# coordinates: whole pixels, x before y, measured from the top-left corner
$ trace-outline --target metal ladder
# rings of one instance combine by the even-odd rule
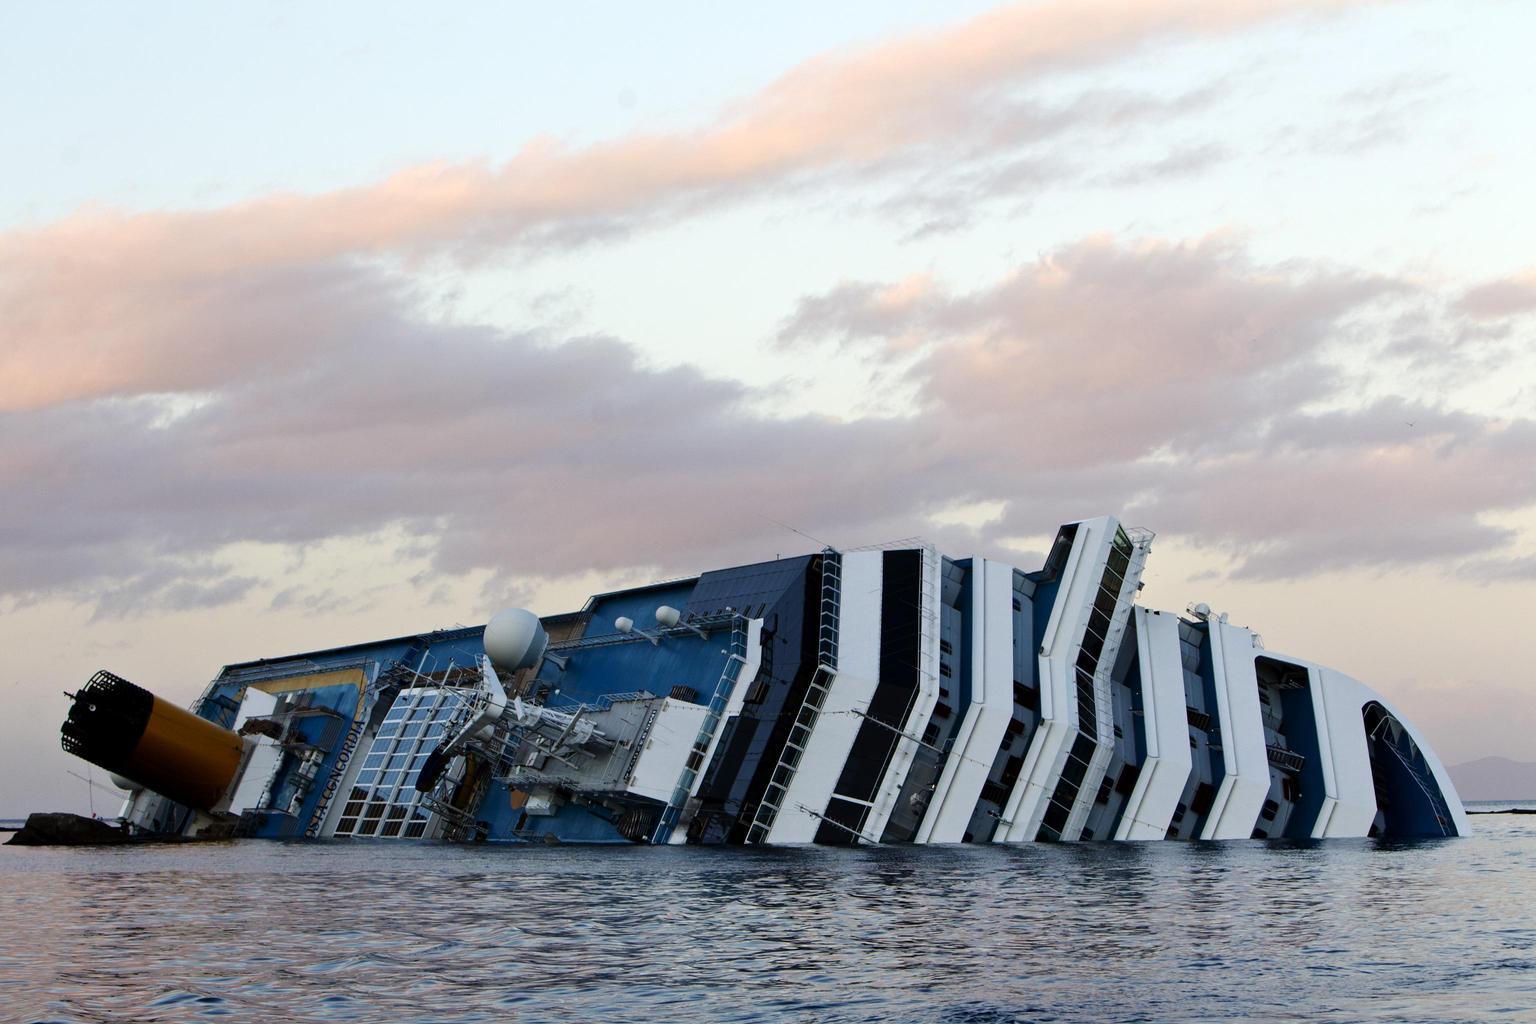
[[[669,841],[698,776],[703,769],[704,762],[743,666],[746,662],[747,644],[747,620],[738,614],[733,621],[730,642],[726,652],[727,658],[684,768],[670,799],[659,819],[651,839],[653,845],[662,845]]]
[[[421,794],[418,806],[424,807],[443,821],[444,831],[441,838],[446,842],[461,843],[472,839],[480,830],[480,822],[474,816],[455,807],[446,800],[434,794]],[[483,784],[480,792],[471,794],[475,805],[483,798]]]
[[[828,548],[823,554],[823,574],[818,643],[818,665],[835,670],[838,663],[838,653],[840,622],[841,554]]]
[[[818,664],[762,798],[755,811],[745,839],[748,844],[758,844],[765,841],[776,819],[836,674],[840,615],[840,554],[828,548],[823,554],[823,570],[818,649]]]

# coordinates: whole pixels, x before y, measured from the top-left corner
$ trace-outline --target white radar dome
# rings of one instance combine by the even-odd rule
[[[501,670],[511,672],[534,665],[544,653],[548,643],[548,636],[536,614],[528,609],[515,608],[502,611],[493,616],[485,627],[483,640],[485,652],[495,667]]]
[[[130,792],[136,792],[143,788],[139,784],[123,776],[113,773],[108,776],[113,785],[120,789]]]

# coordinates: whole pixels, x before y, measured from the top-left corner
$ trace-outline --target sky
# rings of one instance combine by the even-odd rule
[[[1156,532],[1142,602],[1175,611],[1199,600],[1262,633],[1269,649],[1330,664],[1380,690],[1421,728],[1448,764],[1493,755],[1536,761],[1536,134],[1529,131],[1536,7],[1513,0],[1378,3],[1260,0],[1048,0],[1007,5],[881,1],[829,4],[515,5],[9,5],[0,26],[0,818],[42,809],[116,811],[100,775],[58,749],[65,696],[101,667],[184,704],[226,663],[481,621],[509,604],[560,613],[595,591],[791,553],[920,537],[956,558],[978,553],[1033,570],[1059,522],[1108,513]]]

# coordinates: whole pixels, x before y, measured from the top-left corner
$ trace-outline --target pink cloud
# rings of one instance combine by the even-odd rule
[[[1087,514],[1097,503],[1229,552],[1247,576],[1286,576],[1338,567],[1452,559],[1499,549],[1512,535],[1481,520],[1484,512],[1524,508],[1536,503],[1536,421],[1449,411],[1421,401],[1392,396],[1363,404],[1352,393],[1364,383],[1329,359],[1351,321],[1406,303],[1416,310],[1413,326],[1452,350],[1458,337],[1452,312],[1433,320],[1436,299],[1400,282],[1316,264],[1256,265],[1236,241],[1217,237],[1184,244],[1153,240],[1127,245],[1100,236],[1064,247],[975,292],[951,294],[935,287],[851,282],[806,300],[785,323],[781,343],[867,344],[882,358],[908,360],[907,349],[923,352],[908,371],[931,428],[950,450],[984,453],[986,479],[1011,481],[968,496],[1008,501],[1008,511],[992,535],[1037,533],[1040,521]],[[1361,345],[1371,360],[1384,338],[1369,334]],[[1344,403],[1345,411],[1311,411]]]
[[[806,300],[785,325],[783,338],[899,339],[904,347],[941,338],[914,372],[928,401],[966,412],[966,423],[978,445],[1026,415],[1035,435],[1045,431],[1051,463],[1062,466],[1114,456],[1138,456],[1174,441],[1193,450],[1209,435],[1227,436],[1319,394],[1318,350],[1343,315],[1402,289],[1393,281],[1315,265],[1288,270],[1253,266],[1236,241],[1218,236],[1190,243],[1145,241],[1127,246],[1104,236],[1066,246],[976,292],[951,296],[913,283],[896,290],[854,283]]]
[[[696,132],[636,135],[583,147],[536,139],[500,167],[478,164],[420,166],[371,185],[312,196],[276,195],[216,210],[133,214],[89,209],[51,226],[0,235],[0,408],[22,409],[97,395],[207,388],[290,359],[294,325],[267,312],[262,296],[289,274],[314,276],[315,305],[301,315],[322,319],[337,286],[334,263],[386,254],[449,251],[463,257],[515,243],[577,241],[666,211],[785,183],[803,174],[876,166],[921,145],[979,133],[982,140],[1011,110],[1011,92],[1058,69],[1111,60],[1156,40],[1220,35],[1288,14],[1338,10],[1348,2],[1141,0],[1058,1],[1005,7],[955,27],[810,59]],[[233,338],[217,344],[199,331],[212,310],[228,311],[219,330]],[[1035,140],[1074,122],[1032,123]]]
[[[1468,290],[1458,303],[1459,308],[1468,315],[1480,319],[1500,319],[1536,311],[1536,270],[1532,270],[1482,284]]]
[[[690,368],[649,370],[632,347],[610,338],[555,339],[421,321],[372,268],[336,266],[328,277],[273,274],[264,280],[260,303],[287,354],[220,382],[200,407],[168,420],[152,401],[95,401],[0,412],[0,485],[8,497],[0,534],[0,594],[23,600],[56,593],[103,601],[104,612],[238,598],[255,584],[218,565],[222,546],[243,540],[295,545],[400,527],[420,541],[438,574],[490,569],[498,586],[591,570],[614,574],[639,565],[680,572],[803,546],[770,520],[790,523],[839,546],[923,534],[955,552],[994,550],[1003,540],[1104,511],[1231,553],[1249,576],[1307,575],[1321,568],[1501,558],[1507,532],[1483,524],[1484,513],[1536,504],[1536,427],[1392,398],[1341,413],[1308,412],[1308,403],[1347,397],[1351,387],[1319,355],[1343,322],[1397,296],[1400,285],[1326,265],[1260,265],[1232,240],[1118,242],[1101,236],[1065,246],[969,293],[950,293],[928,278],[850,285],[808,300],[792,323],[801,345],[827,334],[905,367],[921,405],[889,420],[764,419],[749,410],[772,397]],[[210,303],[185,328],[207,344],[190,353],[216,378],[222,361],[253,360],[258,338],[230,328],[228,310]],[[931,525],[928,514],[962,501],[1002,502],[1003,517],[979,530]]]

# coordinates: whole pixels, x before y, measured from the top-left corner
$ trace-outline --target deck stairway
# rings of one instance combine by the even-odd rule
[[[1266,751],[1269,763],[1283,771],[1293,774],[1299,774],[1305,767],[1305,756],[1280,746],[1268,745]]]

